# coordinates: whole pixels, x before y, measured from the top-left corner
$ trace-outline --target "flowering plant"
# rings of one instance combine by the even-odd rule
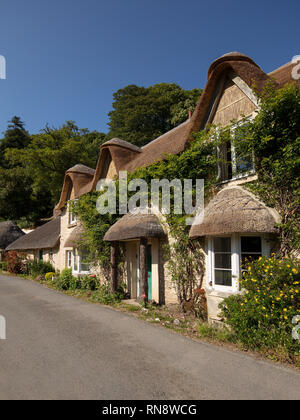
[[[261,257],[256,261],[249,263],[244,272],[243,277],[240,281],[241,295],[229,296],[220,306],[226,322],[231,328],[240,341],[250,348],[278,346],[294,350],[300,351],[300,342],[295,342],[292,337],[293,326],[292,321],[295,316],[300,314],[300,261],[295,259],[289,258],[278,259],[273,256],[270,258]]]

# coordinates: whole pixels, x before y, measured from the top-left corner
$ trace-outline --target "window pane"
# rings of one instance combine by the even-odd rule
[[[232,178],[232,161],[231,146],[231,142],[227,142],[222,144],[219,146],[219,155],[220,159],[219,166],[219,173],[221,181],[226,181]]]
[[[251,236],[247,237],[241,237],[241,249],[242,253],[251,253],[256,252],[261,253],[262,251],[261,237],[258,237]]]
[[[227,252],[231,253],[231,238],[227,238],[218,237],[214,238],[214,251],[217,252]]]
[[[88,253],[85,249],[81,249],[79,254],[80,258],[80,271],[83,272],[89,271],[88,254]]]
[[[243,157],[241,156],[236,156],[236,170],[237,174],[246,173],[251,171],[254,169],[253,160],[251,155],[248,155]]]
[[[231,287],[232,285],[232,275],[231,271],[225,271],[215,269],[215,283],[216,285],[227,286]]]
[[[219,253],[215,254],[215,268],[222,268],[231,269],[231,254],[217,254]]]
[[[74,265],[73,267],[74,271],[78,271],[78,256],[76,248],[73,252]]]

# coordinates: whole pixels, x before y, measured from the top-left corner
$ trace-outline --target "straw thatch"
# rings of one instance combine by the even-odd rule
[[[19,238],[25,235],[25,233],[17,226],[12,222],[10,221],[0,222],[0,249],[4,249]]]
[[[276,224],[280,222],[280,217],[276,211],[267,207],[262,203],[251,193],[240,187],[226,188],[219,192],[214,199],[211,200],[204,211],[204,216],[201,222],[192,226],[190,232],[190,238],[194,238],[204,236],[212,236],[236,233],[277,233]]]
[[[95,189],[97,182],[103,175],[103,169],[109,151],[110,157],[114,162],[117,170],[125,170],[131,172],[140,167],[145,167],[153,163],[164,159],[167,154],[177,154],[183,151],[192,139],[192,133],[201,130],[205,125],[216,97],[215,94],[221,79],[228,74],[233,73],[241,78],[250,87],[255,83],[257,89],[262,90],[266,83],[270,78],[252,59],[240,53],[234,52],[225,55],[213,62],[209,69],[208,73],[207,84],[200,98],[192,118],[156,139],[150,142],[139,150],[130,150],[128,143],[118,139],[114,139],[102,145],[99,160],[97,166],[92,188]]]
[[[59,214],[58,211],[62,209],[67,201],[71,198],[70,195],[73,188],[73,196],[72,198],[76,199],[87,193],[91,190],[95,173],[95,170],[86,166],[81,164],[78,164],[73,167],[67,170],[66,173],[59,203],[57,205],[54,210],[54,215]]]
[[[292,72],[296,64],[291,62],[284,65],[270,73],[268,75],[278,83],[280,87],[282,87],[288,83],[294,82],[295,83],[299,86],[300,86],[300,78],[296,80],[292,78]]]
[[[146,167],[165,158],[167,154],[179,154],[186,148],[193,139],[192,133],[202,130],[210,120],[211,115],[215,105],[224,80],[232,75],[238,76],[250,89],[254,84],[257,91],[261,91],[267,82],[273,79],[277,87],[281,87],[285,83],[292,82],[292,68],[295,64],[290,63],[276,70],[268,75],[249,57],[238,52],[232,52],[222,56],[213,62],[208,71],[207,82],[192,117],[182,124],[149,143],[143,147],[139,148],[121,139],[113,139],[103,144],[100,149],[100,154],[95,173],[92,180],[89,176],[93,173],[85,173],[86,178],[80,182],[76,179],[71,179],[75,173],[83,175],[83,171],[76,166],[67,172],[60,201],[55,210],[55,214],[59,214],[59,210],[63,208],[68,198],[69,188],[73,181],[76,198],[88,192],[95,190],[99,179],[105,178],[111,161],[113,161],[116,171],[125,170],[132,172],[141,167]],[[238,109],[235,113],[253,111],[253,104],[245,97],[246,107],[241,103],[242,109]]]
[[[165,233],[163,228],[161,225],[157,216],[153,214],[133,214],[129,213],[124,216],[111,227],[107,232],[104,238],[105,241],[122,241],[132,239],[136,239],[144,237],[147,238],[157,238],[164,237]]]
[[[39,249],[47,249],[54,248],[58,245],[60,237],[60,232],[61,218],[57,217],[49,222],[37,228],[33,231],[21,237],[7,247],[6,250],[14,250],[19,251]]]
[[[66,241],[64,246],[67,247],[74,247],[78,246],[78,245],[82,239],[84,233],[84,229],[82,225],[79,225],[72,229],[72,230],[69,236]]]

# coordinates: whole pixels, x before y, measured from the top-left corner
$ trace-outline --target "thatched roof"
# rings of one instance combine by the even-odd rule
[[[86,166],[81,164],[78,164],[73,167],[67,170],[66,173],[62,190],[61,195],[59,202],[55,208],[54,214],[58,214],[58,210],[61,210],[69,199],[72,188],[74,189],[74,198],[76,199],[87,193],[91,191],[93,180],[95,174],[95,170]]]
[[[25,235],[25,233],[16,225],[13,222],[9,221],[4,221],[6,222],[0,222],[0,249],[4,249],[19,238]]]
[[[121,139],[112,139],[101,145],[99,158],[94,176],[92,180],[88,177],[92,174],[84,173],[87,177],[79,182],[73,175],[78,174],[77,169],[73,172],[67,172],[63,189],[60,201],[56,209],[56,212],[63,208],[68,198],[69,184],[73,182],[76,198],[88,192],[95,190],[98,182],[101,178],[105,178],[111,161],[113,161],[117,173],[121,170],[126,170],[132,172],[141,167],[146,167],[165,158],[167,154],[179,154],[186,148],[193,139],[192,133],[197,132],[205,128],[216,99],[216,95],[225,76],[234,74],[244,81],[248,87],[252,88],[253,84],[258,91],[262,90],[267,82],[273,79],[278,88],[288,82],[292,82],[292,68],[295,64],[289,63],[269,74],[267,74],[249,57],[238,52],[230,52],[215,60],[210,66],[208,72],[206,85],[191,118],[177,127],[145,145],[144,147],[139,148]],[[83,171],[79,170],[82,176]],[[300,84],[300,80],[296,83]]]
[[[192,133],[200,130],[205,127],[208,115],[215,99],[215,93],[223,76],[228,73],[233,73],[237,75],[250,87],[254,84],[258,90],[262,90],[266,82],[271,78],[250,58],[243,54],[236,52],[231,52],[219,58],[212,63],[208,71],[207,82],[204,90],[200,98],[192,117],[185,122],[156,139],[150,142],[139,150],[131,150],[128,143],[118,139],[114,139],[102,145],[99,160],[97,166],[93,184],[94,190],[98,181],[103,175],[102,169],[107,158],[107,151],[109,151],[112,160],[114,161],[117,172],[121,170],[133,171],[140,167],[145,167],[165,158],[167,154],[178,154],[184,150],[192,139]]]
[[[47,249],[54,248],[58,245],[60,237],[60,230],[61,220],[60,216],[56,218],[37,228],[33,231],[21,237],[14,242],[5,249],[8,250],[12,250],[21,251],[37,249]]]
[[[279,85],[281,87],[288,83],[295,82],[299,87],[300,85],[300,79],[296,80],[295,81],[292,77],[292,73],[293,69],[296,65],[295,63],[290,62],[268,74],[268,76],[275,80]]]
[[[84,233],[84,229],[82,225],[79,225],[72,229],[72,230],[64,245],[66,247],[76,247],[82,239]]]
[[[280,222],[280,216],[276,211],[267,207],[261,202],[251,193],[240,187],[229,187],[220,191],[209,203],[205,209],[202,221],[198,224],[194,224],[191,228],[190,233],[190,238],[194,238],[204,236],[212,236],[236,233],[277,233],[276,224]]]
[[[132,239],[136,239],[144,237],[149,238],[155,238],[164,237],[165,233],[163,228],[161,225],[157,216],[153,214],[133,214],[129,213],[124,216],[111,227],[107,232],[104,238],[105,241],[120,241]]]

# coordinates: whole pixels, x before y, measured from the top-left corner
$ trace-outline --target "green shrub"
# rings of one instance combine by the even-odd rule
[[[0,263],[0,271],[6,271],[6,265],[5,261],[1,262]]]
[[[72,275],[72,269],[67,268],[63,270],[61,274],[58,278],[56,284],[59,289],[64,290],[75,290],[80,287],[80,279]]]
[[[54,268],[50,262],[45,262],[41,260],[37,261],[38,260],[28,260],[30,261],[26,261],[23,271],[26,274],[28,274],[33,277],[42,276],[43,276],[47,273],[55,271]]]
[[[109,283],[105,283],[100,285],[97,291],[93,294],[93,300],[100,303],[107,305],[111,305],[120,302],[124,297],[124,291],[122,287],[118,288],[117,292],[112,294],[110,290],[110,285]]]
[[[81,289],[89,291],[93,291],[97,289],[99,286],[99,282],[96,275],[87,275],[81,278]]]
[[[237,339],[248,349],[281,349],[290,356],[300,355],[300,341],[292,339],[292,331],[294,326],[292,322],[293,318],[300,314],[300,261],[289,258],[279,259],[273,258],[262,258],[249,264],[240,283],[243,293],[239,295],[234,295],[224,300],[220,306],[223,316]]]
[[[53,280],[53,279],[55,276],[56,275],[55,272],[49,272],[44,275],[46,276],[44,276],[46,281],[50,281]]]

